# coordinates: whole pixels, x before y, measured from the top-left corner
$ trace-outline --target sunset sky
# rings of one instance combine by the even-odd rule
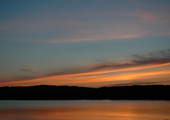
[[[157,84],[170,85],[170,0],[0,0],[0,86],[25,86],[46,84],[47,85],[61,85],[93,87],[116,85],[132,85]]]

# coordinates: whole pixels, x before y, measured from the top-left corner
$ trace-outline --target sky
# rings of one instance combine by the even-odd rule
[[[0,86],[20,86],[43,85],[59,85],[94,87],[109,86],[126,85],[153,85],[157,84],[166,85],[170,85],[170,0],[0,0]]]

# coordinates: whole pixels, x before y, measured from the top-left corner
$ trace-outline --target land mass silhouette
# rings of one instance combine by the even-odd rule
[[[143,85],[123,86],[104,87],[98,88],[81,87],[73,86],[63,86],[43,85],[40,85],[36,86],[28,86],[20,87],[22,86],[12,87],[4,86],[6,87],[0,87],[0,100],[108,100],[106,99],[113,100],[170,100],[170,94],[169,96],[170,89],[170,85]]]

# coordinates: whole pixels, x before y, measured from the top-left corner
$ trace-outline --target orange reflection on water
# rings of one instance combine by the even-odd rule
[[[0,108],[0,119],[5,120],[15,120],[13,119],[21,120],[51,120],[108,120],[112,119],[117,120],[159,120],[170,119],[170,102],[162,101],[110,101],[104,100],[106,101],[70,101],[70,103],[65,105],[66,104],[58,104],[42,106],[34,106],[36,105],[31,106],[14,108]],[[50,102],[52,101],[48,101],[46,102]]]

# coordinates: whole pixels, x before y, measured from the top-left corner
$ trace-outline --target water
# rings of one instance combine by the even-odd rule
[[[15,101],[1,100],[0,103],[0,120],[170,120],[170,101],[134,101],[132,100],[126,101],[116,100],[118,101],[104,100],[76,100],[68,101],[70,100],[56,101],[47,101]]]

